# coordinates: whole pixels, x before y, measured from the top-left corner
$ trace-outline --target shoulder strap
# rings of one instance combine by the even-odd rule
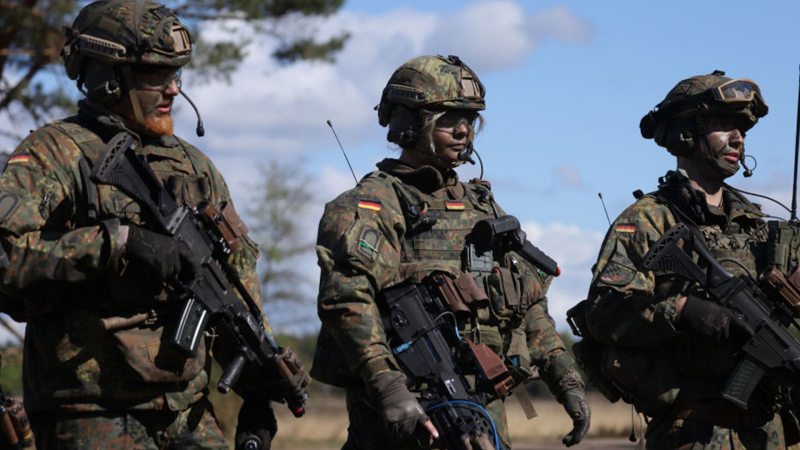
[[[436,219],[426,215],[426,204],[420,205],[420,199],[415,197],[405,184],[397,177],[388,173],[379,170],[370,173],[363,179],[372,178],[378,178],[390,183],[397,196],[407,222],[407,231],[419,224],[424,225],[432,225],[436,223]]]
[[[84,193],[87,201],[86,210],[88,218],[92,221],[97,220],[99,208],[98,201],[98,194],[96,185],[90,176],[92,166],[94,162],[99,155],[94,155],[88,143],[93,142],[102,141],[101,137],[86,127],[77,123],[68,121],[55,121],[48,125],[58,130],[72,140],[80,149],[83,157],[79,162],[79,167],[84,185]]]

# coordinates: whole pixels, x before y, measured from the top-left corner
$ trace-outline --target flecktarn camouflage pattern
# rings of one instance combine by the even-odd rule
[[[387,159],[377,165],[380,170],[365,177],[358,185],[327,204],[320,226],[316,250],[322,273],[318,303],[318,312],[323,324],[312,373],[318,380],[348,387],[353,394],[348,396],[351,416],[351,437],[363,446],[368,438],[374,439],[381,430],[361,421],[375,413],[359,400],[358,386],[375,374],[388,370],[398,370],[398,364],[386,342],[381,316],[387,312],[379,292],[405,280],[419,281],[436,269],[458,275],[465,270],[462,257],[474,224],[482,219],[494,217],[486,187],[480,184],[459,182],[454,170],[442,173],[430,166],[413,168],[397,160]],[[519,361],[518,382],[530,375],[529,366],[534,365],[551,389],[557,389],[558,380],[575,367],[547,312],[545,293],[549,280],[515,253],[496,254],[484,269],[475,271],[479,286],[486,291],[490,301],[473,311],[477,325],[460,331],[464,337],[485,343],[498,354]],[[502,400],[497,400],[487,407],[495,421],[502,439],[508,441]],[[435,224],[425,223],[424,217],[435,219]]]
[[[192,41],[188,30],[166,6],[149,0],[133,0],[121,2],[110,0],[100,0],[83,8],[71,27],[65,29],[67,40],[62,51],[67,73],[71,80],[77,79],[86,58],[94,59],[112,66],[122,64],[141,64],[180,67],[188,63],[191,59]]]
[[[757,389],[745,412],[722,400],[718,392],[737,362],[733,345],[726,342],[715,343],[675,326],[679,298],[689,295],[708,297],[699,287],[672,272],[656,273],[642,269],[642,260],[654,242],[667,230],[677,223],[673,209],[679,209],[696,225],[715,258],[736,260],[723,262],[726,268],[735,274],[744,273],[744,268],[756,273],[766,266],[765,234],[761,210],[733,189],[723,188],[724,211],[708,205],[703,197],[694,193],[684,172],[668,172],[657,192],[643,196],[614,221],[601,247],[585,309],[585,320],[590,336],[602,344],[599,370],[614,382],[624,398],[652,419],[647,430],[647,449],[699,448],[715,450],[772,449],[784,448],[782,417],[787,394],[782,386],[765,383]]]
[[[475,73],[457,57],[452,55],[446,58],[439,56],[423,56],[412,59],[400,66],[391,77],[384,89],[378,109],[380,126],[387,126],[391,118],[394,104],[399,104],[414,109],[424,108],[433,110],[462,109],[479,111],[485,109],[485,89]]]
[[[0,235],[11,264],[3,274],[2,293],[22,300],[28,324],[26,332],[24,391],[26,407],[33,417],[39,414],[116,414],[128,411],[184,411],[204,397],[207,388],[212,348],[219,350],[213,355],[225,365],[231,354],[225,334],[206,338],[196,359],[161,345],[161,336],[177,319],[183,302],[176,302],[162,281],[150,279],[150,271],[138,269],[124,258],[121,225],[147,223],[138,204],[117,188],[88,181],[91,166],[99,159],[107,139],[125,128],[122,122],[103,108],[81,101],[79,115],[47,125],[31,133],[15,150],[0,181],[0,193],[18,199],[16,206],[3,212]],[[179,138],[163,136],[155,138],[138,137],[142,154],[147,155],[152,169],[179,203],[193,206],[206,199],[213,204],[231,200],[224,180],[208,158],[197,149]],[[256,271],[257,247],[246,237],[244,245],[228,259],[253,298],[261,298]]]

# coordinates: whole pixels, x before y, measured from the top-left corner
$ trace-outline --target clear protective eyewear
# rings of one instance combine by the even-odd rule
[[[762,117],[766,114],[768,110],[761,93],[759,86],[751,80],[747,79],[735,79],[726,82],[712,89],[712,94],[717,101],[730,104],[734,104],[751,103],[750,107],[753,114],[757,117]]]
[[[464,124],[470,132],[474,127],[475,122],[478,116],[478,112],[468,111],[469,112],[461,111],[447,111],[446,113],[437,119],[434,127],[436,130],[445,131],[451,134],[455,134],[458,129]]]
[[[181,88],[181,84],[182,67],[175,69],[156,69],[140,70],[134,71],[136,89],[156,91],[163,91],[169,88],[173,81],[175,81],[179,90]]]

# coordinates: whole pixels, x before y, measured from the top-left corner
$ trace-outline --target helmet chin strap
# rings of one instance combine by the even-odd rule
[[[127,64],[121,65],[121,71],[123,75],[128,92],[135,118],[139,126],[144,128],[145,124],[144,118],[138,98],[137,91],[135,87],[131,66]]]

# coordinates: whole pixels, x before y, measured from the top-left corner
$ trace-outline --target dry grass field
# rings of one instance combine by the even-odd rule
[[[307,404],[307,414],[301,419],[295,419],[284,405],[275,405],[279,424],[279,431],[272,448],[276,450],[317,449],[338,449],[347,437],[348,420],[343,397],[318,395],[311,396]],[[534,399],[534,404],[539,416],[528,421],[515,398],[511,397],[507,402],[507,411],[511,435],[515,449],[535,449],[540,450],[564,448],[559,441],[571,428],[571,422],[559,404],[553,399]],[[631,429],[631,407],[623,403],[612,404],[600,395],[592,395],[589,399],[592,410],[592,425],[587,441],[578,446],[578,450],[592,448],[600,449],[623,448],[633,449],[635,445],[629,443],[627,439]],[[232,436],[234,424],[227,424],[223,422],[227,436]],[[219,408],[224,405],[218,404],[218,416],[222,417],[227,414]],[[230,404],[230,408],[238,408],[237,404]],[[636,420],[637,434],[640,423]]]

